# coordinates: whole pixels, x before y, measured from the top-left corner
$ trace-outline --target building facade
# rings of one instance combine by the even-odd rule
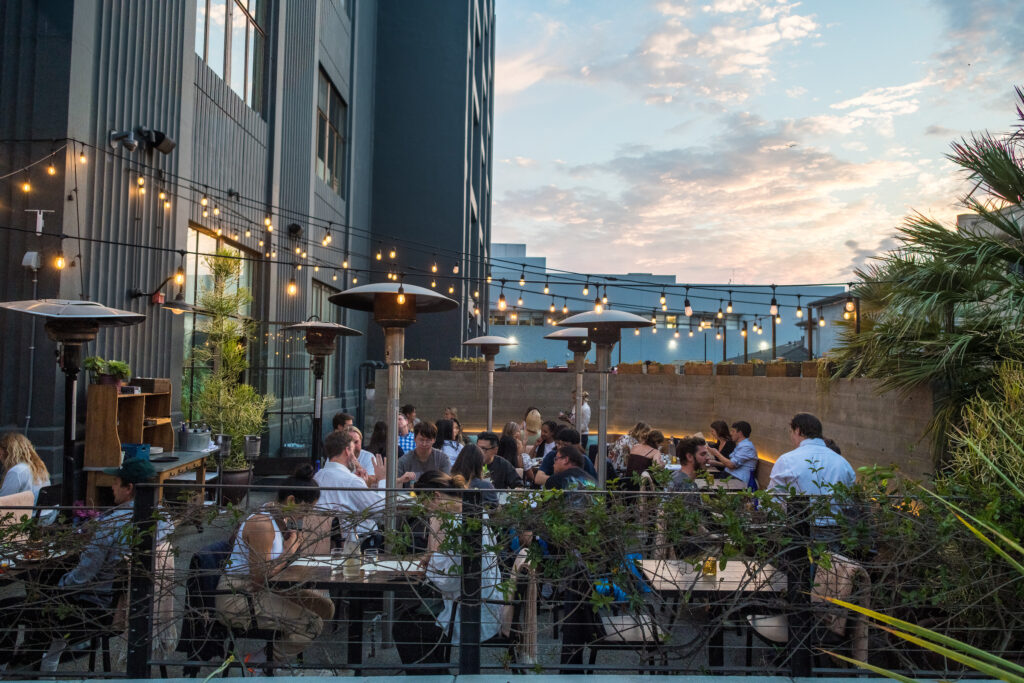
[[[4,251],[3,301],[43,298],[87,299],[146,314],[146,322],[132,328],[102,330],[85,354],[129,361],[135,376],[172,377],[175,407],[189,391],[192,346],[203,342],[202,314],[173,315],[155,302],[180,292],[169,277],[181,265],[187,273],[181,295],[195,303],[211,280],[207,257],[223,247],[236,251],[252,301],[242,313],[255,325],[246,347],[251,367],[245,380],[277,398],[264,447],[268,471],[288,466],[283,455],[300,456],[309,449],[312,381],[302,339],[281,329],[313,315],[367,332],[375,327],[367,314],[340,309],[326,301],[333,292],[386,277],[373,247],[407,238],[391,229],[403,222],[386,207],[400,193],[413,205],[429,193],[436,203],[414,208],[415,215],[438,214],[445,225],[473,205],[476,225],[485,217],[487,229],[454,245],[447,253],[467,273],[479,273],[489,237],[490,180],[450,163],[425,166],[422,149],[395,139],[397,131],[418,126],[424,117],[395,74],[401,62],[414,62],[444,86],[428,94],[435,126],[467,127],[465,112],[491,105],[473,86],[493,92],[493,70],[493,5],[482,0],[446,3],[430,14],[438,49],[426,52],[407,22],[407,6],[395,0],[180,0],[175,2],[12,0],[1,5],[0,176],[42,160],[0,184],[0,243]],[[25,430],[50,464],[59,445],[63,421],[62,380],[40,322],[3,312],[2,366],[5,378],[0,398],[0,424]],[[360,367],[384,353],[368,350],[369,337],[342,338],[325,377],[326,418],[338,410],[360,412],[367,374]],[[462,139],[481,145],[464,154],[490,155],[490,110]],[[435,239],[447,243],[451,234],[424,230],[420,222],[416,257],[427,262]],[[467,53],[470,45],[489,54],[471,70],[452,55]],[[420,166],[423,175],[389,178],[390,171]],[[40,254],[38,269],[21,266],[26,253]],[[42,232],[35,232],[37,209],[45,212]],[[59,252],[68,263],[61,271],[52,265]],[[429,175],[429,189],[411,189]],[[444,353],[459,353],[453,341]]]

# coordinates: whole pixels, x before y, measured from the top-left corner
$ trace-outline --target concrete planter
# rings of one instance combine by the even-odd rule
[[[404,364],[406,370],[421,371],[429,371],[429,361],[425,360],[407,360]]]
[[[485,363],[481,362],[457,361],[453,359],[450,363],[450,369],[454,371],[466,371],[485,370]]]
[[[684,375],[709,376],[713,375],[713,365],[709,363],[693,363],[689,362],[684,365]]]
[[[734,374],[738,376],[747,376],[749,377],[754,375],[754,365],[747,363],[743,363],[741,364],[736,364]]]
[[[617,367],[617,374],[643,374],[643,365],[639,363],[629,363],[625,364],[619,364]]]
[[[664,364],[660,366],[660,374],[674,375],[678,374],[678,366],[671,364]]]
[[[546,371],[547,367],[547,361],[531,362],[510,361],[509,366],[510,371],[517,372],[526,371],[530,371],[534,372],[539,371]]]

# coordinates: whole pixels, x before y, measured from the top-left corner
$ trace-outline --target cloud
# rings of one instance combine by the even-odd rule
[[[534,159],[518,156],[502,159],[501,163],[508,165],[513,165],[522,168],[532,168],[537,166],[538,162]]]
[[[807,93],[807,89],[801,86],[797,86],[788,89],[785,91],[787,96],[794,99],[802,97],[803,95]]]
[[[874,88],[856,97],[832,104],[830,108],[841,111],[848,110],[844,117],[855,127],[865,124],[872,126],[882,135],[891,137],[895,134],[894,119],[899,116],[905,116],[917,112],[920,107],[920,102],[917,96],[924,90],[935,83],[929,78],[923,79],[902,85]]]
[[[793,136],[801,122],[767,122],[753,116],[738,114],[724,119],[722,134],[700,145],[665,149],[624,147],[604,161],[570,167],[573,186],[552,184],[505,193],[494,201],[494,239],[573,246],[546,252],[553,266],[577,271],[620,272],[626,262],[633,269],[678,273],[683,279],[713,281],[721,279],[723,268],[734,268],[743,282],[845,280],[866,257],[843,243],[880,244],[908,210],[900,200],[881,199],[882,192],[893,187],[913,188],[920,200],[932,195],[920,192],[921,164],[902,158],[850,162]],[[600,189],[603,180],[620,189],[617,193]]]
[[[956,138],[959,134],[952,129],[936,124],[932,124],[925,129],[924,134],[928,136],[937,136],[949,139]]]

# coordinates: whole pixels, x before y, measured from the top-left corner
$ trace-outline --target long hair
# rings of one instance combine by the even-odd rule
[[[387,439],[387,424],[383,421],[377,421],[374,425],[372,434],[366,447],[367,450],[376,455],[383,455],[386,449]]]
[[[460,489],[465,489],[468,485],[468,481],[462,476],[458,474],[452,475],[447,474],[438,470],[430,470],[420,474],[414,483],[413,488],[417,490]],[[458,494],[446,492],[446,495],[458,495]]]
[[[630,430],[629,435],[639,443],[644,443],[652,428],[648,423],[640,421],[636,423],[634,427]]]
[[[441,419],[436,422],[437,433],[435,440],[434,448],[441,449],[446,441],[450,441],[454,440],[454,431],[452,421],[447,419]]]
[[[24,463],[28,465],[31,471],[34,482],[40,484],[49,479],[49,474],[45,465],[36,452],[31,442],[22,434],[15,432],[7,432],[0,439],[0,449],[4,450],[0,458],[0,462],[7,471],[16,465]]]
[[[510,437],[514,439],[516,435],[521,429],[519,423],[511,421],[506,423],[502,431],[501,436],[504,437]]]
[[[482,451],[476,446],[471,444],[464,447],[460,452],[451,468],[451,475],[459,475],[467,482],[482,478],[484,462]]]
[[[518,467],[518,455],[519,457],[518,443],[512,436],[503,436],[499,438],[498,446],[497,457],[503,457],[515,467]]]
[[[312,465],[308,463],[303,463],[298,466],[292,474],[282,482],[277,492],[277,501],[280,503],[285,501],[289,495],[294,496],[295,503],[302,504],[312,504],[317,502],[320,496],[320,488],[314,477],[314,473]]]

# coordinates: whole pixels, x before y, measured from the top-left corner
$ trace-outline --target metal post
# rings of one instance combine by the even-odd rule
[[[777,348],[776,335],[777,331],[776,316],[770,316],[772,324],[772,360],[775,360],[777,357]]]
[[[727,360],[727,335],[726,326],[723,322],[722,329],[722,358],[723,362]]]
[[[75,451],[77,413],[77,380],[81,362],[81,344],[63,343],[60,360],[62,369],[65,374],[65,401],[63,439],[63,463],[61,497],[62,505],[69,513],[75,501],[80,499],[80,489],[76,464]]]
[[[855,308],[854,312],[855,318],[855,333],[859,334],[861,330],[860,309],[860,297],[854,297],[854,302]]]
[[[747,363],[749,361],[748,356],[748,325],[747,321],[743,321],[743,351],[744,363]]]
[[[314,355],[311,363],[315,381],[314,408],[312,423],[312,433],[311,458],[315,469],[319,469],[322,465],[321,459],[322,449],[322,417],[323,395],[323,379],[325,362],[323,356]]]
[[[809,359],[814,360],[814,350],[813,335],[816,324],[813,317],[812,308],[807,305],[807,313],[806,317],[808,350]]]
[[[598,488],[605,489],[607,470],[606,464],[607,448],[607,407],[608,401],[610,360],[612,344],[597,343],[596,348],[597,369],[599,376],[598,392],[599,396],[599,420],[598,453],[597,460]],[[578,395],[578,400],[582,400],[581,391]],[[582,374],[577,381],[582,382]]]
[[[789,548],[785,550],[786,564],[787,592],[791,607],[788,623],[791,674],[794,678],[811,676],[812,670],[812,655],[810,647],[810,596],[812,589],[810,556],[808,550],[810,543],[810,506],[807,496],[791,496],[787,502],[787,516],[791,522],[793,539]]]
[[[583,387],[585,367],[586,352],[582,351],[574,351],[575,379],[575,390],[576,394],[575,411],[575,415],[581,415],[583,400]]]
[[[482,526],[479,522],[482,508],[480,490],[470,489],[463,493],[462,525],[463,543],[461,591],[459,611],[460,627],[459,658],[459,675],[476,675],[480,673],[480,647],[482,547]]]
[[[156,486],[148,482],[135,485],[133,524],[138,534],[136,542],[131,552],[131,575],[129,587],[129,607],[126,670],[128,677],[137,679],[150,677],[149,659],[152,643],[152,619],[155,578],[155,540],[157,524],[154,514],[156,498]]]
[[[485,361],[488,380],[487,397],[487,431],[493,431],[493,408],[494,386],[494,378],[495,356],[492,354],[485,354]]]
[[[397,528],[397,461],[399,457],[398,448],[397,419],[399,411],[402,366],[404,353],[404,327],[385,327],[385,359],[388,369],[388,393],[386,481],[386,529],[392,532]],[[391,647],[394,643],[393,635],[394,617],[394,593],[387,593],[384,606],[386,617],[382,637],[382,646]]]

